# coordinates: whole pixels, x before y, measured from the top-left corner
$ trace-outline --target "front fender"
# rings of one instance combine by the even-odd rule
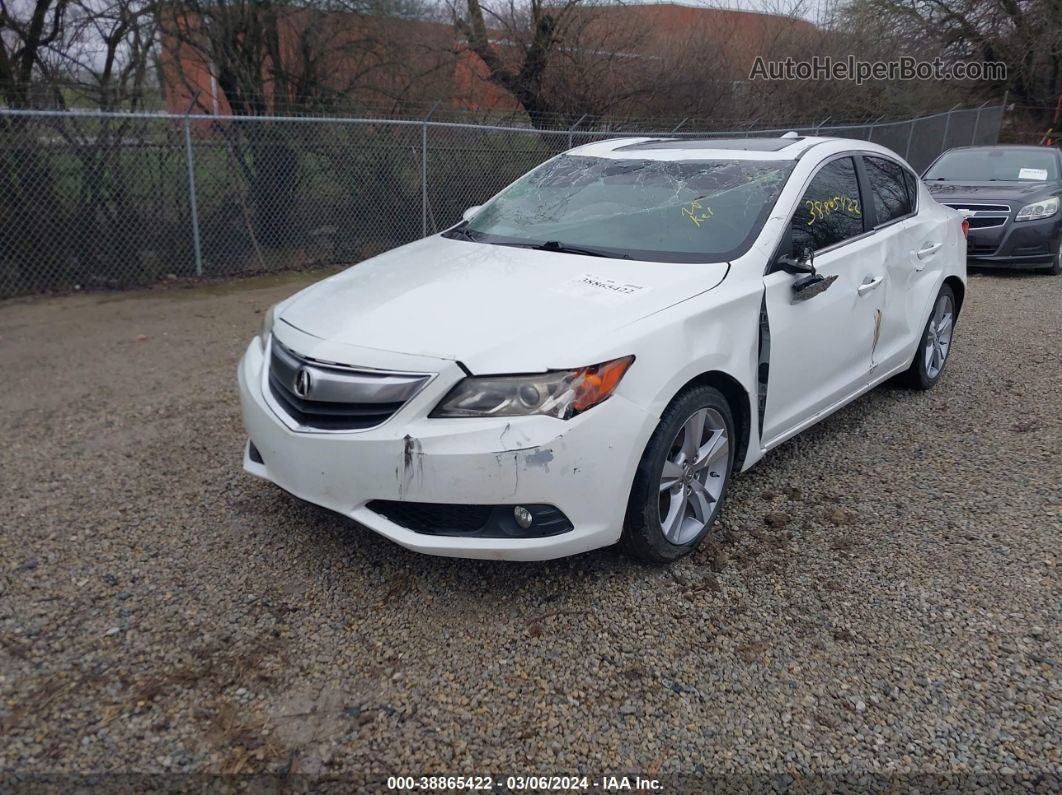
[[[763,288],[760,280],[727,279],[718,287],[639,321],[635,326],[641,339],[636,365],[644,369],[639,378],[622,382],[619,391],[657,418],[685,385],[708,373],[717,372],[727,375],[740,385],[748,402],[748,415],[751,419],[747,452],[741,468],[749,468],[761,455],[758,418],[757,383],[760,308]]]

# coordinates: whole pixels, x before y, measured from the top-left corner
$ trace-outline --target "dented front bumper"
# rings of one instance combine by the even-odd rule
[[[619,538],[635,468],[657,421],[646,411],[617,395],[568,421],[547,417],[430,419],[426,415],[462,375],[459,368],[443,373],[388,421],[374,429],[345,433],[307,433],[290,430],[263,397],[264,358],[257,341],[252,341],[239,365],[239,389],[245,427],[263,462],[254,461],[245,447],[243,468],[301,498],[347,516],[407,548],[424,553],[473,558],[531,560],[561,557],[615,543]],[[549,504],[566,514],[574,528],[558,535],[538,538],[493,538],[432,535],[402,527],[367,507],[374,500],[454,504]]]

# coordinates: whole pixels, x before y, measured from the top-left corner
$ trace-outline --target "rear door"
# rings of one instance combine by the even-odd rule
[[[877,335],[871,356],[871,372],[879,369],[884,372],[899,364],[905,358],[913,332],[908,307],[916,272],[938,252],[933,246],[944,241],[935,241],[932,226],[919,221],[915,213],[917,202],[917,182],[913,174],[896,160],[883,156],[866,154],[861,158],[869,195],[868,212],[879,244],[880,270],[885,278],[876,288],[876,308],[881,313],[877,319]],[[921,255],[916,254],[916,248],[924,248]]]
[[[806,248],[814,249],[814,267],[829,283],[826,289],[806,299],[792,289],[797,277],[775,268],[764,277],[766,306],[770,331],[770,354],[763,434],[767,446],[789,436],[868,383],[879,301],[875,287],[884,281],[883,260],[875,233],[865,228],[862,198],[854,155],[844,155],[825,161],[809,182],[790,221],[786,244],[796,257]]]
[[[951,209],[935,202],[921,181],[905,172],[912,194],[915,198],[915,213],[905,224],[908,231],[906,256],[895,264],[895,270],[907,273],[907,291],[890,308],[890,314],[897,315],[895,323],[900,339],[897,344],[900,349],[907,351],[894,364],[904,363],[910,359],[910,355],[922,333],[944,272],[953,271],[956,263],[960,263],[959,272],[965,273],[967,241],[961,233],[961,221]]]

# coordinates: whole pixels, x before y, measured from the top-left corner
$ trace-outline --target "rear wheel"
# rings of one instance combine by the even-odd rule
[[[640,462],[632,489],[621,544],[634,556],[653,563],[669,563],[694,551],[708,532],[720,511],[732,469],[736,439],[733,417],[725,397],[713,387],[701,386],[685,390],[665,410]]]
[[[907,385],[916,389],[927,390],[936,384],[942,374],[950,352],[957,312],[957,305],[952,287],[943,284],[926,324],[911,366],[904,375]]]

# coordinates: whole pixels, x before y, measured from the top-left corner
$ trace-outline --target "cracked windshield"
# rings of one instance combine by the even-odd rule
[[[792,169],[791,161],[718,160],[676,161],[564,156],[551,160],[502,192],[469,222],[450,231],[446,236],[484,242],[574,253],[665,262],[707,262],[728,260],[740,255],[750,246]]]

